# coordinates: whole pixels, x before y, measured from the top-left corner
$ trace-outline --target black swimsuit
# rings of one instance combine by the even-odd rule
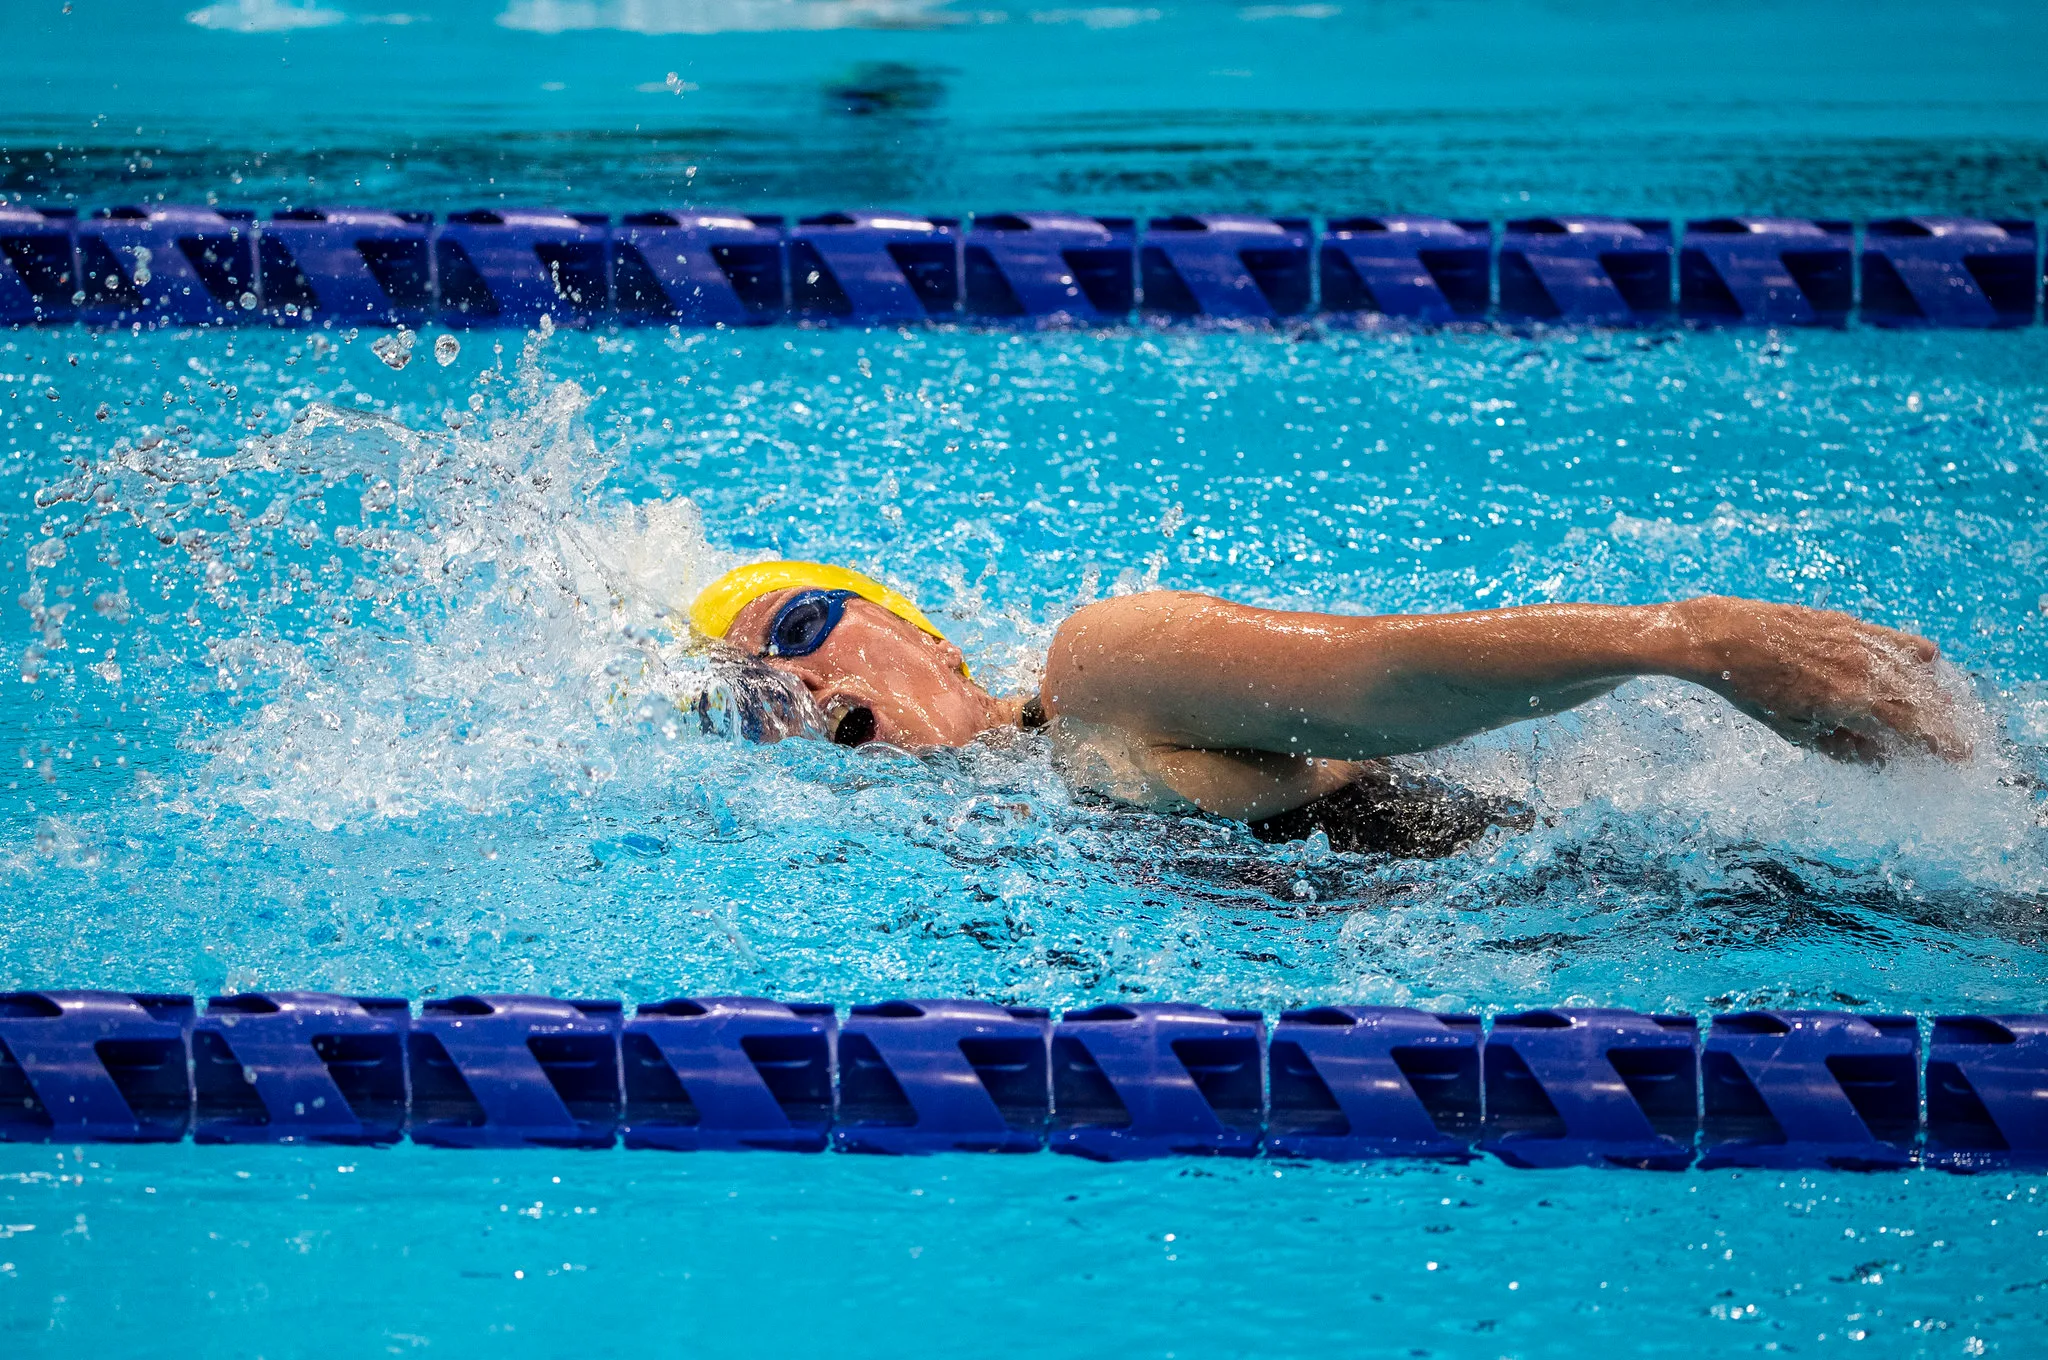
[[[1268,843],[1302,840],[1322,830],[1334,851],[1380,853],[1407,858],[1442,858],[1459,851],[1496,825],[1525,831],[1535,823],[1531,809],[1512,800],[1475,794],[1432,776],[1415,774],[1378,762],[1369,762],[1352,783],[1298,807],[1250,824],[1253,836]]]
[[[1525,831],[1535,823],[1531,809],[1512,800],[1475,794],[1437,778],[1400,770],[1381,761],[1365,762],[1352,783],[1297,807],[1249,824],[1253,836],[1266,843],[1304,840],[1321,830],[1334,850],[1347,853],[1381,853],[1404,858],[1444,858],[1464,848],[1494,825]],[[1039,696],[1032,697],[1019,713],[1019,727],[1035,731],[1048,725],[1048,716]]]

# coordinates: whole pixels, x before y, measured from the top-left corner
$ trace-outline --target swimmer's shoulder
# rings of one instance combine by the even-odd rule
[[[1104,718],[1100,705],[1108,691],[1128,696],[1134,686],[1142,688],[1159,680],[1158,665],[1169,660],[1192,630],[1201,629],[1200,616],[1211,609],[1232,607],[1215,597],[1194,592],[1150,591],[1097,601],[1078,609],[1058,626],[1048,649],[1042,698],[1050,716]]]
[[[1200,592],[1172,590],[1152,590],[1117,596],[1093,602],[1078,609],[1059,626],[1058,632],[1099,627],[1155,627],[1164,619],[1181,616],[1206,606],[1226,605],[1219,597]]]
[[[1051,651],[1112,648],[1126,650],[1198,622],[1200,617],[1215,610],[1240,608],[1220,598],[1199,592],[1158,590],[1113,597],[1082,606],[1056,628]]]

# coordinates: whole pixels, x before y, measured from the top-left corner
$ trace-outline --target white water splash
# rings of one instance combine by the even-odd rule
[[[1077,24],[1095,30],[1127,28],[1160,20],[1164,16],[1159,9],[1113,6],[1033,11],[1028,15],[1031,22],[1048,25]]]
[[[1566,716],[1512,729],[1436,753],[1430,762],[1455,780],[1529,801],[1537,808],[1541,826],[1516,849],[1518,872],[1540,871],[1544,856],[1566,847],[1605,845],[1647,862],[1661,861],[1685,874],[1711,876],[1719,871],[1702,849],[1721,847],[1767,848],[1932,887],[1966,884],[2030,893],[2048,892],[2048,824],[2030,781],[1995,736],[1988,714],[1965,703],[1978,753],[1969,763],[1951,764],[1930,758],[1899,760],[1881,769],[1845,764],[1785,742],[1711,693],[1676,681],[1646,679]]]
[[[947,0],[513,0],[495,21],[505,28],[549,34],[591,30],[616,30],[648,35],[705,34],[729,32],[812,31],[867,27],[891,27],[948,22],[940,12]]]
[[[453,430],[416,429],[357,410],[309,406],[286,434],[247,442],[228,458],[202,459],[145,438],[44,496],[131,518],[178,559],[220,616],[193,630],[215,688],[245,701],[194,728],[208,761],[198,785],[173,795],[195,812],[224,805],[324,828],[428,817],[441,810],[495,814],[529,808],[551,793],[650,788],[706,777],[702,751],[677,753],[685,703],[707,690],[706,662],[678,645],[673,614],[731,558],[710,547],[691,501],[632,504],[605,486],[610,457],[589,432],[584,388],[540,379],[532,342],[512,400]],[[2038,797],[2002,740],[2037,749],[2048,708],[2033,690],[1995,701],[2008,732],[1980,731],[1977,761],[1959,768],[1905,761],[1881,772],[1842,767],[1784,744],[1707,693],[1669,682],[1641,682],[1590,708],[1436,753],[1429,762],[1455,780],[1533,803],[1543,824],[1504,842],[1490,869],[1475,860],[1436,876],[1443,896],[1484,889],[1508,898],[1570,859],[1668,867],[1685,886],[1711,892],[1731,858],[1773,853],[1912,889],[1974,887],[2026,895],[2048,891],[2048,847]],[[1531,579],[1582,572],[1558,590],[1595,596],[1621,569],[1601,543],[1624,542],[1651,554],[1631,567],[1675,582],[1771,526],[1729,515],[1698,529],[1627,518],[1515,566]],[[59,647],[83,596],[59,594],[57,575],[93,558],[56,536],[34,550],[30,610],[42,637],[25,658],[25,671]],[[1005,614],[963,575],[948,578],[961,611],[1003,619],[1021,671],[1041,650],[1063,606]],[[331,548],[351,561],[344,575],[300,586],[297,603],[259,585],[265,549],[315,567]],[[719,777],[752,801],[779,799],[777,759],[744,750],[717,757]],[[129,694],[170,682],[142,646],[124,639],[117,675]],[[272,616],[304,609],[318,587],[316,628],[274,626]],[[302,503],[339,486],[337,508],[306,512]]]
[[[705,725],[689,707],[713,687],[708,661],[686,647],[680,612],[700,587],[733,561],[707,544],[695,505],[682,498],[635,505],[601,491],[611,463],[583,419],[589,398],[575,382],[546,383],[537,372],[537,341],[529,345],[514,397],[490,416],[423,433],[380,415],[319,404],[301,410],[285,433],[251,439],[227,457],[198,457],[145,438],[41,493],[45,507],[85,506],[85,525],[125,521],[182,550],[195,599],[188,631],[215,693],[240,697],[241,719],[194,734],[210,763],[177,804],[196,812],[221,803],[326,829],[447,808],[487,813],[513,807],[539,784],[586,793],[614,778],[643,731],[672,738]],[[360,497],[360,515],[333,514],[325,498]],[[62,536],[47,540],[45,570],[63,560]]]
[[[332,26],[347,22],[348,16],[340,11],[322,7],[313,0],[221,0],[216,3],[188,13],[185,17],[189,23],[212,30],[245,33],[273,33]]]
[[[689,501],[591,505],[603,462],[581,417],[587,399],[575,384],[561,384],[513,419],[443,441],[400,429],[370,429],[362,416],[322,409],[285,439],[280,457],[369,435],[400,453],[391,495],[422,512],[415,528],[378,531],[364,543],[392,575],[394,613],[415,620],[395,639],[373,627],[336,629],[316,660],[286,645],[270,650],[250,639],[248,664],[282,668],[289,679],[253,719],[213,737],[209,780],[223,797],[257,813],[332,826],[370,816],[412,816],[441,806],[480,811],[510,808],[538,780],[590,790],[618,773],[617,729],[651,719],[678,733],[676,701],[701,689],[705,668],[676,645],[676,615],[721,566]]]

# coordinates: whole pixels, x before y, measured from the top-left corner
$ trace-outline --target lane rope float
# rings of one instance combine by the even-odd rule
[[[1913,1016],[1766,1010],[1698,1018],[1607,1009],[1539,1010],[1482,1018],[1389,1007],[1321,1006],[1280,1014],[1161,1003],[1102,1005],[1063,1013],[963,999],[899,1000],[850,1007],[731,997],[681,998],[627,1008],[618,1001],[479,994],[423,1002],[283,991],[212,998],[99,991],[36,991],[0,995],[0,1142],[413,1143],[459,1148],[576,1147],[915,1153],[1055,1151],[1107,1162],[1189,1154],[1344,1160],[1493,1157],[1511,1166],[2030,1169],[2048,1168],[2048,1016]]]
[[[0,324],[486,327],[571,326],[962,323],[1030,327],[1168,323],[1376,325],[2024,327],[2041,321],[2044,235],[2035,220],[1920,216],[1857,221],[1759,217],[1666,219],[1565,216],[1489,222],[1413,215],[1282,217],[1217,214],[1132,218],[1062,213],[982,213],[967,219],[848,211],[798,217],[682,210],[611,215],[503,208],[434,215],[359,209],[285,208],[262,220],[250,211],[188,206],[111,207],[90,212],[0,204]]]

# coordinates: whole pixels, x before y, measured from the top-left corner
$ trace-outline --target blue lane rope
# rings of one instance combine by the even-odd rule
[[[1238,324],[1418,325],[2022,327],[2041,320],[2044,236],[2034,220],[1918,216],[1859,222],[1751,217],[1669,220],[1565,216],[1490,222],[1408,215],[1307,218],[1210,214],[1139,219],[1060,213],[994,213],[963,219],[869,212],[798,217],[686,210],[609,215],[506,209],[432,215],[371,210],[285,209],[270,216],[199,206],[112,207],[91,213],[0,204],[0,324],[530,327],[538,324],[740,326],[782,322],[871,326],[940,322],[1032,326],[1208,321]]]
[[[422,1002],[285,991],[217,997],[46,990],[0,995],[0,1142],[391,1143],[403,1139],[441,1147],[603,1147],[916,1153],[1050,1150],[1106,1161],[1185,1155],[1330,1159],[1494,1157],[1511,1166],[1942,1168],[1957,1171],[2048,1168],[2048,1016],[1908,1016],[1772,1010],[1696,1018],[1605,1009],[1543,1010],[1481,1018],[1398,1008],[1329,1006],[1286,1012],[1270,1025],[1262,1013],[1172,1004],[1113,1004],[1063,1013],[970,1000],[902,1000],[849,1008],[726,997],[676,999],[626,1010],[619,1002],[483,994]]]

